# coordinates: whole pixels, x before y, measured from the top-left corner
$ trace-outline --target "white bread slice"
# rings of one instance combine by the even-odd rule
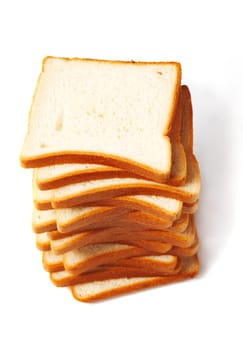
[[[126,262],[127,259],[123,261],[124,266],[109,266],[102,268],[97,269],[92,272],[76,275],[64,270],[56,272],[50,273],[51,280],[56,286],[61,287],[67,286],[74,285],[78,283],[85,283],[99,280],[99,281],[108,279],[113,278],[145,276],[156,276],[175,275],[180,271],[181,265],[180,259],[174,256],[168,255],[161,255],[157,256],[148,256],[131,258],[134,266],[126,266]]]
[[[120,278],[101,281],[90,282],[81,284],[74,285],[71,289],[73,295],[75,299],[79,301],[88,302],[100,300],[116,296],[125,294],[136,291],[140,291],[145,289],[170,283],[177,282],[190,278],[194,277],[198,274],[200,266],[197,256],[182,259],[182,265],[180,273],[176,274],[175,276],[153,277]]]
[[[42,233],[36,234],[36,246],[39,250],[43,251],[47,251],[51,249],[51,242],[50,238],[48,234],[48,232],[46,232]]]
[[[30,112],[28,132],[21,153],[21,162],[24,167],[37,167],[55,163],[75,162],[104,164],[122,168],[157,181],[163,181],[169,177],[171,168],[171,145],[168,135],[174,115],[180,89],[181,73],[180,64],[173,62],[144,63],[103,61],[82,59],[67,59],[48,57],[43,61],[43,69],[38,81]]]
[[[112,198],[108,198],[102,199],[97,202],[93,203],[89,203],[89,206],[109,206],[124,207],[128,208],[132,210],[140,210],[151,214],[156,215],[169,220],[174,220],[181,215],[182,207],[183,203],[180,201],[175,199],[162,196],[150,195],[135,195],[133,196],[124,196]],[[37,176],[35,171],[33,174],[33,199],[35,207],[39,210],[47,210],[52,209],[52,205],[51,201],[52,195],[52,190],[40,190],[37,185]],[[70,212],[73,210],[69,208]]]
[[[51,195],[51,203],[53,208],[61,208],[79,206],[89,203],[97,202],[105,198],[109,199],[115,197],[126,195],[150,195],[163,196],[176,199],[188,203],[193,203],[199,198],[200,186],[200,174],[198,164],[196,158],[191,155],[187,155],[188,164],[187,173],[187,180],[185,184],[181,186],[172,186],[165,184],[160,184],[150,181],[132,178],[123,178],[103,179],[86,182],[78,183],[57,188],[52,190]]]
[[[132,245],[146,249],[157,254],[171,254],[174,256],[191,256],[195,255],[198,251],[199,247],[199,240],[196,232],[195,237],[193,243],[188,247],[181,247],[176,245],[172,246],[171,244],[153,240],[148,235],[147,240],[139,238],[135,233],[135,237],[131,237],[131,235],[116,235],[113,237],[105,238],[102,240],[97,236],[98,240],[94,240],[91,244],[98,243],[112,243],[116,242],[122,244]],[[63,254],[73,249],[81,248],[81,246],[85,246],[83,241],[78,239],[80,235],[76,235],[58,240],[51,240],[48,235],[48,233],[44,233],[40,234],[36,234],[36,245],[39,250],[44,251],[52,250],[56,254]]]
[[[60,255],[56,254],[50,250],[46,251],[43,251],[42,254],[42,264],[44,268],[47,272],[52,272],[63,271],[64,269],[63,259],[63,255],[59,254]]]
[[[136,177],[138,176],[122,169],[94,164],[60,164],[43,167],[36,169],[36,180],[38,187],[42,190],[48,190],[70,184],[105,178],[121,178]],[[177,185],[182,185],[186,178],[186,157],[184,148],[181,142],[181,130],[182,108],[181,95],[178,102],[175,116],[170,134],[172,146],[172,163],[171,174],[167,181],[168,184]]]
[[[95,228],[96,226],[101,227],[105,225],[114,225],[114,222],[127,213],[130,210],[125,208],[108,207],[104,207],[92,207],[74,208],[70,209],[68,208],[60,210],[56,210],[57,230],[64,233],[70,232],[82,229],[86,227],[91,227]],[[165,226],[171,225],[165,220],[161,223]]]
[[[107,243],[117,243],[122,244],[131,245],[143,248],[153,252],[154,251],[161,254],[167,253],[172,247],[172,245],[164,242],[154,241],[145,240],[140,238],[136,232],[129,232],[124,233],[124,230],[119,229],[119,231],[115,229],[111,230],[107,229],[99,232],[86,232],[74,235],[56,240],[49,240],[49,247],[51,246],[52,251],[57,254],[63,254],[74,249],[78,249],[85,246],[94,244]],[[149,233],[148,238],[149,240]]]
[[[114,220],[128,212],[127,208],[103,207],[86,207],[82,208],[73,208],[69,211],[68,209],[52,210],[39,210],[33,207],[32,222],[32,228],[35,233],[42,233],[48,231],[53,231],[58,229],[67,232],[75,230],[75,228],[80,228],[88,229],[105,227],[110,225],[114,225]]]
[[[184,213],[181,217],[174,221],[169,221],[154,215],[148,214],[138,211],[128,212],[128,209],[124,208],[108,207],[85,207],[83,208],[72,208],[71,213],[69,208],[65,209],[51,210],[42,210],[40,211],[34,208],[32,218],[32,228],[35,233],[42,233],[48,231],[54,231],[58,230],[60,235],[65,234],[72,234],[92,230],[111,227],[121,227],[127,230],[166,230],[170,232],[181,232],[185,230],[189,222],[189,215]]]
[[[139,256],[152,255],[152,252],[149,252],[145,249],[133,246],[123,244],[109,243],[105,243],[103,244],[96,244],[73,250],[64,254],[63,259],[65,270],[69,271],[73,273],[78,274],[86,272],[91,271],[100,266],[107,265],[112,265],[115,261],[126,258],[131,257]]]
[[[115,263],[119,266],[123,266],[121,262],[124,262],[124,266],[130,265],[125,261],[133,258],[134,264],[137,260],[135,259],[139,258],[136,265],[141,267],[141,259],[145,258],[144,265],[147,264],[146,268],[148,271],[150,263],[152,268],[161,270],[163,264],[163,266],[171,269],[175,267],[176,263],[178,260],[175,255],[171,255],[166,253],[153,255],[151,252],[150,255],[132,256],[115,261],[115,259],[111,264],[107,264],[103,266],[98,267],[92,270],[93,271],[104,270],[102,269],[111,268]],[[48,272],[66,271],[68,275],[72,274],[73,276],[77,274],[71,272],[65,269],[64,262],[64,254],[56,254],[51,250],[47,250],[42,252],[42,261],[44,269]],[[86,274],[87,272],[81,273]],[[158,264],[156,267],[156,263]],[[151,261],[150,259],[151,256]]]
[[[48,190],[71,184],[106,178],[126,178],[130,177],[139,178],[143,177],[122,169],[94,164],[83,164],[76,163],[72,164],[59,164],[36,168],[37,182],[39,189],[44,190]],[[181,144],[172,144],[172,166],[170,178],[166,182],[167,184],[176,185],[181,185],[185,181],[186,175],[186,158],[184,149]]]
[[[32,228],[35,233],[44,233],[47,231],[53,231],[57,229],[56,218],[56,211],[52,209],[50,210],[38,210],[35,208],[33,208],[32,217]]]
[[[191,99],[189,89],[185,86],[183,86],[181,91],[183,111],[182,114],[182,132],[181,139],[186,152],[187,162],[187,176],[186,183],[181,186],[172,186],[165,184],[160,184],[140,179],[129,178],[125,179],[104,179],[64,186],[57,189],[52,190],[52,204],[55,208],[75,206],[81,205],[85,203],[96,201],[96,202],[104,198],[110,198],[125,195],[143,194],[144,195],[159,195],[177,199],[187,203],[193,203],[198,200],[200,192],[201,181],[200,176],[200,172],[197,160],[193,153],[193,133],[192,110]]]
[[[97,243],[110,243],[114,242],[132,245],[144,248],[150,251],[153,251],[161,254],[170,251],[173,245],[184,248],[192,245],[195,240],[195,225],[194,218],[191,216],[190,222],[183,232],[172,233],[168,231],[150,230],[142,230],[126,227],[109,228],[98,230],[84,232],[63,237],[60,238],[60,234],[53,237],[53,231],[47,235],[50,237],[52,250],[57,254],[62,254],[74,249],[80,248]],[[59,239],[56,238],[59,236]]]

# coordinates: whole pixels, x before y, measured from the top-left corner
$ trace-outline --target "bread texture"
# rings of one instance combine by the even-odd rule
[[[62,59],[48,56],[43,63],[43,68],[38,81],[29,116],[29,126],[21,154],[21,162],[24,167],[38,167],[58,163],[92,163],[108,165],[128,170],[156,181],[164,181],[169,177],[171,169],[171,144],[168,136],[175,111],[180,90],[181,74],[180,63],[170,62],[146,63],[118,62],[78,59]],[[146,140],[151,140],[148,148]],[[132,143],[133,147],[128,147]]]

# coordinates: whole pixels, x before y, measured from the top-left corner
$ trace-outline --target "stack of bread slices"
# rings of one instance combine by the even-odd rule
[[[193,134],[192,107],[189,88],[181,85],[181,68],[179,63],[173,62],[144,63],[46,57],[43,66],[34,95],[30,112],[28,130],[21,153],[21,165],[26,168],[33,168],[33,200],[34,204],[32,224],[36,237],[37,247],[43,251],[43,265],[55,286],[69,286],[74,297],[81,301],[91,301],[191,278],[199,272],[198,250],[199,244],[194,215],[198,207],[200,188],[200,173],[198,163],[193,152]]]

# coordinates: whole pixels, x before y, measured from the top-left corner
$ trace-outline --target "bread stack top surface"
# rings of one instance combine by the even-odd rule
[[[77,59],[68,60],[49,57],[43,62],[43,70],[39,78],[29,117],[29,129],[22,149],[21,160],[23,167],[33,167],[55,162],[60,163],[74,161],[84,163],[96,163],[117,166],[136,172],[150,174],[151,179],[158,179],[162,180],[168,178],[171,168],[171,144],[167,135],[170,130],[180,89],[181,71],[180,65],[174,62],[162,63],[147,63],[117,62]],[[150,146],[146,145],[149,139]]]

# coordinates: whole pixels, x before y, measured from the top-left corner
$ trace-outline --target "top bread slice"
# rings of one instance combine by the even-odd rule
[[[108,165],[128,170],[155,181],[162,182],[169,177],[171,169],[171,143],[168,135],[170,131],[180,90],[181,74],[180,63],[172,62],[145,63],[106,61],[83,59],[70,59],[47,57],[44,62],[33,99],[29,117],[29,126],[21,154],[21,162],[24,167],[39,167],[51,164],[74,163],[92,163]]]
[[[84,205],[83,204],[96,201],[96,203],[100,200],[113,198],[117,196],[130,195],[158,195],[168,197],[188,203],[193,203],[198,200],[200,192],[201,182],[199,165],[193,153],[193,114],[191,102],[190,91],[186,86],[182,86],[182,130],[181,139],[186,153],[187,161],[187,176],[185,184],[180,186],[174,186],[163,183],[158,183],[142,179],[128,178],[121,179],[119,178],[95,180],[87,182],[78,183],[57,188],[52,190],[52,206],[55,208],[61,208]]]
[[[47,190],[70,184],[100,179],[113,178],[141,177],[126,170],[97,164],[83,164],[75,163],[73,164],[59,164],[42,167],[35,169],[35,175],[38,186],[41,190]],[[167,184],[176,185],[181,185],[185,182],[187,169],[186,162],[186,157],[184,148],[181,142],[182,112],[182,100],[181,93],[178,101],[175,115],[170,133],[170,137],[172,146],[172,164],[170,176],[167,180]]]

